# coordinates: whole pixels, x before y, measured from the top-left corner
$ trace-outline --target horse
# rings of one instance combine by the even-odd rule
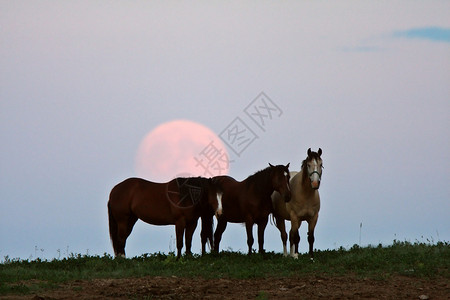
[[[314,230],[318,220],[320,205],[319,189],[322,175],[323,163],[321,156],[322,152],[320,147],[317,152],[313,152],[310,148],[307,151],[307,158],[303,160],[300,172],[292,172],[290,181],[292,196],[290,203],[285,203],[278,192],[274,192],[272,196],[272,202],[274,211],[273,216],[276,222],[276,225],[280,232],[283,245],[284,256],[288,256],[286,247],[287,239],[287,235],[285,227],[285,220],[291,220],[291,228],[289,233],[290,247],[290,255],[295,258],[298,258],[298,245],[300,241],[299,228],[302,221],[308,222],[308,233],[309,253],[311,260],[314,260],[313,252],[314,236]]]
[[[201,233],[202,247],[202,255],[205,251],[204,247],[207,239],[213,245],[213,238],[212,219],[214,214],[221,215],[221,209],[218,204],[216,190],[210,178],[196,177],[177,178],[165,183],[157,183],[138,178],[129,178],[118,184],[111,190],[108,205],[109,227],[110,235],[115,255],[125,257],[125,247],[126,241],[138,219],[152,225],[175,225],[177,248],[177,259],[180,258],[183,245],[183,235],[185,232],[186,254],[191,255],[192,236],[196,228],[199,217],[202,217],[202,229]]]
[[[217,218],[218,223],[214,235],[214,252],[219,252],[219,246],[222,235],[227,225],[227,222],[238,223],[245,223],[247,235],[248,255],[252,253],[253,238],[252,229],[255,222],[258,226],[258,233],[259,253],[264,253],[264,232],[268,221],[268,217],[272,210],[271,195],[275,190],[282,194],[285,201],[289,201],[291,196],[289,184],[289,162],[286,166],[282,165],[273,166],[269,162],[269,167],[259,171],[240,182],[229,176],[217,176],[212,178],[213,182],[221,192],[219,199],[223,207],[222,215]]]

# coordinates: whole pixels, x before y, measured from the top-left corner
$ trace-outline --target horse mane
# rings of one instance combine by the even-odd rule
[[[256,192],[261,194],[267,191],[271,186],[270,181],[271,183],[271,168],[270,166],[258,171],[251,175],[245,179],[247,186],[253,186]]]

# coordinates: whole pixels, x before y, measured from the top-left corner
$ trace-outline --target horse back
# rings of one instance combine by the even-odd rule
[[[129,178],[115,185],[110,193],[108,205],[113,208],[116,207],[118,210],[121,206],[123,211],[125,208],[129,208],[131,201],[133,195],[136,189],[139,185],[144,180],[139,178]]]
[[[224,175],[222,176],[216,176],[212,178],[213,183],[218,190],[222,192],[222,199],[223,213],[222,217],[226,219],[231,222],[242,222],[241,219],[245,218],[241,215],[241,211],[243,210],[241,201],[242,193],[242,183],[229,176]]]
[[[174,210],[168,199],[168,183],[155,183],[139,178],[129,178],[115,186],[112,190],[110,195],[109,206],[112,212],[119,216],[127,217],[132,215],[148,223],[158,225],[165,225],[174,224],[179,217],[179,212]],[[177,197],[178,195],[173,196]]]
[[[247,217],[250,215],[254,218],[258,218],[262,213],[264,216],[266,211],[271,211],[271,206],[264,210],[264,202],[268,202],[260,198],[245,181],[238,181],[229,176],[217,176],[213,178],[213,182],[217,187],[217,188],[223,192],[222,200],[223,210],[223,216],[228,222],[239,223],[245,222]]]
[[[242,188],[241,183],[237,181],[233,178],[229,176],[224,175],[222,176],[216,176],[212,178],[212,181],[217,190],[223,193],[222,199],[223,205],[236,205],[239,201],[239,197]]]

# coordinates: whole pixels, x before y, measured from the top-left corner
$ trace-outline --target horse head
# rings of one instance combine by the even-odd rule
[[[321,148],[318,149],[318,152],[311,151],[310,147],[307,152],[307,158],[303,161],[302,166],[303,173],[308,175],[311,184],[311,188],[316,190],[319,189],[322,175],[323,163],[321,156],[322,152]]]
[[[279,192],[282,196],[284,198],[285,202],[289,202],[291,198],[291,193],[289,181],[290,181],[289,162],[286,166],[282,165],[273,166],[273,165],[269,163],[269,164],[271,171],[272,185],[275,191]]]

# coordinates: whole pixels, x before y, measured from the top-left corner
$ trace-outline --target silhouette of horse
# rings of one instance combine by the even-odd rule
[[[214,251],[218,252],[220,240],[228,222],[237,223],[245,223],[247,235],[248,254],[252,254],[252,246],[254,241],[252,232],[252,228],[255,223],[258,225],[258,234],[259,252],[264,253],[264,231],[268,221],[268,217],[272,210],[271,195],[275,190],[279,192],[283,195],[285,201],[289,201],[291,194],[289,184],[289,164],[274,166],[270,164],[267,168],[257,172],[240,182],[229,176],[217,176],[212,179],[222,193],[222,197],[219,196],[219,203],[222,202],[223,208],[223,214],[218,218],[218,222],[214,236]]]
[[[204,246],[208,238],[212,245],[212,222],[207,221],[212,218],[214,213],[220,214],[216,192],[211,179],[199,177],[191,178],[176,178],[166,183],[156,183],[138,178],[130,178],[116,185],[111,191],[108,203],[109,227],[113,247],[116,256],[125,256],[125,248],[126,240],[138,219],[153,225],[175,225],[177,248],[177,260],[181,255],[181,250],[183,246],[183,235],[185,232],[186,254],[191,254],[192,237],[198,222],[198,218],[202,216],[202,230],[201,234],[202,244],[202,255],[205,251]]]
[[[285,220],[291,220],[291,227],[289,235],[290,245],[290,255],[295,258],[298,258],[298,245],[300,241],[299,228],[302,221],[307,221],[308,225],[308,231],[309,253],[312,260],[313,258],[314,230],[318,220],[320,205],[319,189],[321,180],[323,164],[321,156],[322,151],[319,147],[318,152],[314,152],[309,148],[307,152],[307,157],[302,163],[301,172],[291,172],[291,177],[290,184],[292,193],[292,197],[290,203],[285,203],[279,193],[273,192],[272,199],[274,211],[273,215],[276,221],[276,225],[280,232],[283,245],[284,256],[288,256],[286,247],[287,239],[287,235],[285,227]]]

